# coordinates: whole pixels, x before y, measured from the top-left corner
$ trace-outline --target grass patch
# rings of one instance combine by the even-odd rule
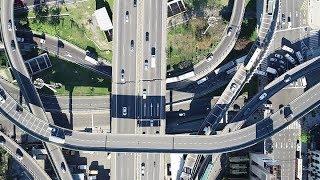
[[[192,64],[195,64],[201,60],[218,45],[219,41],[220,43],[222,33],[227,23],[223,21],[218,21],[216,25],[212,27],[207,31],[206,35],[202,35],[202,34],[208,26],[207,21],[203,18],[197,18],[189,21],[188,23],[175,26],[169,29],[168,33],[167,50],[167,64],[174,66],[183,61],[191,61]]]
[[[0,179],[6,179],[10,178],[10,175],[8,173],[8,161],[9,155],[4,149],[0,148]]]
[[[198,10],[196,9],[202,9],[206,7],[217,7],[222,8],[224,6],[228,5],[229,0],[184,0],[184,2],[186,5],[192,9]]]
[[[108,95],[111,92],[111,81],[93,73],[91,71],[66,61],[57,58],[52,56],[50,58],[53,67],[49,70],[47,70],[37,75],[37,77],[41,78],[47,83],[61,83],[62,87],[59,89],[57,89],[57,95],[64,95],[66,96],[72,94],[72,95],[81,96]],[[46,88],[39,90],[45,94],[53,94],[53,92]]]
[[[66,4],[58,6],[49,6],[45,5],[37,9],[29,10],[28,17],[32,19],[23,19],[29,22],[20,22],[32,30],[58,37],[71,43],[83,49],[94,48],[99,56],[111,62],[112,56],[112,43],[107,41],[107,37],[106,34],[93,24],[93,14],[96,9],[102,7],[106,7],[110,12],[112,8],[115,0],[87,0],[89,1],[80,2],[70,5]],[[52,15],[60,15],[60,17],[52,17]]]
[[[1,51],[0,54],[0,66],[2,67],[6,67],[7,65],[7,58],[4,51]]]

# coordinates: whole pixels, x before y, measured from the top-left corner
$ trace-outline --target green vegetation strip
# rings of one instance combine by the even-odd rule
[[[47,70],[39,74],[38,74],[36,78],[38,77],[43,79],[45,83],[61,83],[62,87],[56,90],[58,91],[54,94],[66,96],[68,95],[85,96],[89,96],[108,95],[111,90],[111,82],[109,79],[105,79],[98,75],[88,70],[66,61],[61,60],[55,57],[50,56],[50,59],[52,63],[53,67],[49,70]],[[41,89],[41,93],[48,94],[53,94],[53,92],[45,87]]]

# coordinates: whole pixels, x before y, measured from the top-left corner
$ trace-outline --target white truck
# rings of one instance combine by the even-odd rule
[[[283,45],[282,48],[282,50],[289,52],[289,53],[294,54],[294,50],[291,48],[285,45]]]

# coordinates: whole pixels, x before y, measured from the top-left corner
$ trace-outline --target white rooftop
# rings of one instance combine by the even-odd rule
[[[94,15],[97,21],[98,25],[100,29],[100,30],[105,31],[107,31],[113,29],[113,26],[110,18],[105,7],[99,9],[94,12]]]

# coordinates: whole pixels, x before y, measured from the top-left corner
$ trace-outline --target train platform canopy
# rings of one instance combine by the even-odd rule
[[[94,12],[94,15],[97,21],[99,27],[101,31],[108,31],[114,28],[113,27],[113,26],[110,18],[105,7],[99,9]]]

